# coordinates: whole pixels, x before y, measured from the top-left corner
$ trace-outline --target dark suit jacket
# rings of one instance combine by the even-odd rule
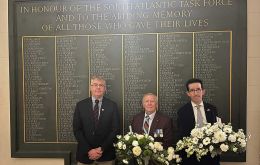
[[[112,143],[116,140],[116,135],[120,133],[120,122],[118,110],[116,103],[104,97],[103,98],[101,107],[99,120],[97,128],[95,130],[95,126],[93,116],[93,110],[92,101],[91,97],[77,103],[75,110],[73,121],[73,129],[75,137],[78,143],[77,147],[76,158],[78,162],[85,163],[92,163],[93,161],[88,158],[88,151],[94,148],[101,147],[103,151],[102,157],[97,160],[100,161],[109,161],[115,159],[115,150]]]
[[[170,146],[173,146],[173,134],[172,119],[167,116],[166,116],[159,112],[156,112],[150,128],[149,136],[150,135],[155,138],[155,141],[162,142],[162,143],[165,149],[166,148]],[[146,113],[142,112],[134,116],[131,125],[134,133],[135,132],[141,134],[143,134],[144,133],[143,128],[143,123],[145,114]],[[156,130],[157,129],[162,129],[163,131],[163,137],[154,137],[154,133]]]
[[[179,109],[177,115],[178,136],[178,139],[181,139],[186,136],[190,136],[191,129],[192,130],[195,126],[195,119],[193,110],[191,102],[189,102]],[[194,155],[189,158],[186,158],[186,153],[182,152],[181,155],[183,159],[182,161],[182,165],[219,165],[219,156],[218,156],[214,158],[211,158],[210,154],[202,158],[200,162],[199,163]],[[216,122],[217,112],[217,111],[216,107],[208,103],[203,102],[206,116],[207,122],[212,124]]]

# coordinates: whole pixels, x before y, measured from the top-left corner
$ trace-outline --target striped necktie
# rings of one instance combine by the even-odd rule
[[[149,134],[149,122],[150,118],[148,114],[146,117],[145,115],[145,119],[143,127],[144,131],[144,133]]]
[[[99,109],[99,105],[98,107],[99,101],[100,100],[95,100],[95,104],[93,110],[93,115],[95,124],[95,128],[97,128],[98,123]]]

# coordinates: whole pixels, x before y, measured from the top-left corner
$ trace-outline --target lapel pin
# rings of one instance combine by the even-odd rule
[[[104,111],[104,109],[101,109],[101,111]]]
[[[207,109],[207,111],[210,111],[210,109]]]

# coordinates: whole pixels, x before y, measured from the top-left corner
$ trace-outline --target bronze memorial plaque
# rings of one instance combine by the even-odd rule
[[[75,150],[76,142],[72,130],[72,120],[76,102],[89,96],[89,83],[91,75],[97,74],[104,77],[107,81],[107,96],[117,102],[120,112],[122,124],[122,133],[126,133],[133,116],[142,110],[141,99],[144,93],[152,92],[158,95],[159,101],[159,110],[167,114],[175,121],[177,109],[187,101],[185,83],[191,77],[202,78],[206,91],[206,100],[217,106],[220,116],[224,122],[232,122],[233,127],[246,129],[246,88],[247,38],[246,1],[242,0],[133,0],[126,1],[118,0],[59,0],[55,1],[43,0],[9,0],[10,75],[11,85],[12,157],[64,157],[66,165],[75,164]],[[241,155],[222,155],[222,161],[245,161],[245,154]]]

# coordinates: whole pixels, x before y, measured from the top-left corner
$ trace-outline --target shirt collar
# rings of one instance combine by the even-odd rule
[[[95,103],[96,98],[93,96],[92,97],[92,102]],[[102,103],[103,98],[102,96],[99,100],[98,98],[100,104],[101,101]]]
[[[150,120],[153,120],[154,116],[155,118],[156,111],[154,112],[153,113],[149,115],[145,113],[145,117],[148,116],[149,116]]]
[[[193,108],[197,106],[197,104],[191,101],[192,106]],[[199,104],[201,106],[199,107],[204,107],[203,101]]]

